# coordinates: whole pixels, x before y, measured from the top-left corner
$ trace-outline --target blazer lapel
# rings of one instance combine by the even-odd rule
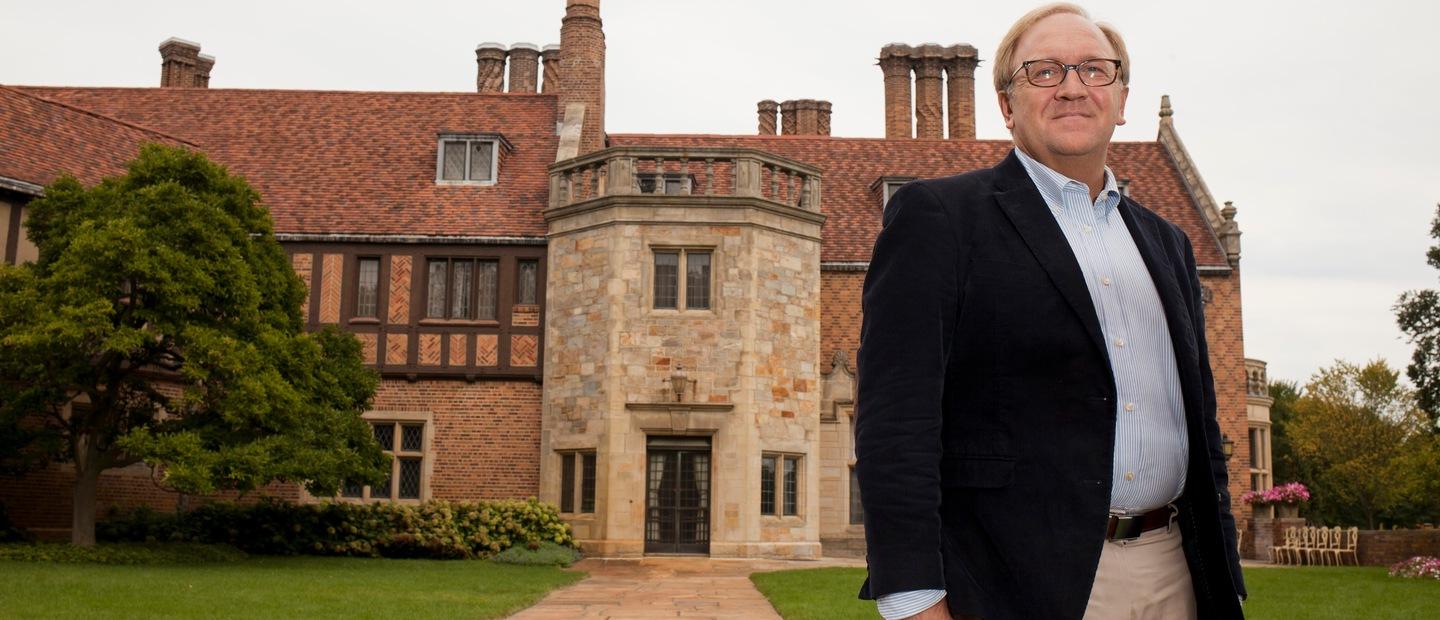
[[[1041,195],[1013,150],[997,167],[997,188],[996,198],[1006,216],[1017,230],[1032,253],[1079,318],[1095,346],[1107,363],[1109,358],[1098,320],[1098,314],[1084,281],[1082,271],[1064,235]]]
[[[1133,211],[1135,207],[1123,198],[1118,209],[1152,278],[1163,308],[1180,372],[1187,374],[1197,371],[1198,354],[1194,345],[1194,329],[1172,263],[1160,243],[1160,233],[1154,221],[1140,222]],[[1198,375],[1195,379],[1198,385]]]

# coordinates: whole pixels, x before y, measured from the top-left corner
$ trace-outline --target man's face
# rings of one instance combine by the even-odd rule
[[[1044,162],[1066,157],[1103,156],[1116,125],[1124,124],[1123,112],[1128,90],[1118,79],[1109,86],[1086,87],[1074,71],[1069,71],[1060,85],[1053,87],[1036,87],[1027,81],[1024,70],[1014,76],[1009,92],[998,93],[1001,110],[1016,142],[1026,153]],[[1025,61],[1047,59],[1073,64],[1096,58],[1116,58],[1116,53],[1099,28],[1084,18],[1073,14],[1056,14],[1040,20],[1021,37],[1017,45],[1014,64],[1009,70],[1013,72]]]

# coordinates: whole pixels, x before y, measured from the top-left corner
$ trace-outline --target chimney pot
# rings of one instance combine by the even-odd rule
[[[543,47],[541,51],[542,77],[541,92],[547,94],[559,93],[559,76],[560,44],[548,44]]]
[[[526,42],[520,42],[510,46],[508,58],[509,66],[508,91],[514,93],[533,93],[537,91],[540,48],[533,44]]]
[[[486,42],[478,45],[475,50],[477,62],[477,92],[486,93],[503,92],[507,52],[504,45],[496,42]]]
[[[886,139],[912,138],[911,83],[911,57],[913,53],[911,46],[901,43],[893,43],[882,47],[878,61],[884,75],[884,87]]]
[[[781,121],[781,131],[782,135],[795,135],[797,132],[797,102],[794,100],[787,100],[780,103]]]
[[[757,103],[758,127],[758,131],[759,135],[776,135],[776,115],[780,105],[775,101],[766,99]]]
[[[943,139],[942,110],[941,96],[944,48],[935,43],[927,43],[918,47],[913,68],[915,72],[915,135],[919,138]]]
[[[161,87],[194,87],[198,85],[198,70],[201,63],[200,44],[179,38],[171,37],[160,44],[159,51],[162,57],[162,66]],[[214,61],[213,57],[208,57],[208,63],[205,67],[205,82],[208,83],[208,72]]]
[[[975,97],[974,72],[979,62],[978,51],[972,46],[965,44],[957,44],[945,48],[944,68],[946,73],[948,138],[971,140],[976,138],[975,123]]]
[[[831,118],[832,104],[828,101],[821,100],[816,102],[817,108],[817,120],[816,135],[827,136],[831,135]]]

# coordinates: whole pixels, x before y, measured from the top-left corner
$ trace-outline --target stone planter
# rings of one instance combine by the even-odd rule
[[[1278,504],[1275,504],[1275,509],[1277,518],[1298,518],[1298,513],[1299,505],[1290,503],[1282,503]]]

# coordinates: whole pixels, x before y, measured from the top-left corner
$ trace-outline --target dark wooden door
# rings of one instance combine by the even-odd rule
[[[709,554],[709,533],[710,449],[708,439],[694,438],[651,438],[647,453],[647,499],[645,552],[650,553],[686,553]]]

